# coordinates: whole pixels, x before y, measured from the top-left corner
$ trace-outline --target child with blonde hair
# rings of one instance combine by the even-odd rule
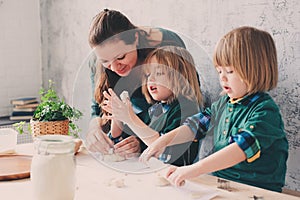
[[[157,140],[144,151],[140,159],[144,161],[148,160],[152,155],[157,155],[167,146],[196,139],[205,136],[206,133],[212,133],[214,137],[214,153],[192,165],[181,167],[171,167],[166,176],[172,183],[178,186],[186,179],[192,178],[210,172],[219,177],[267,189],[275,191],[281,191],[285,183],[286,163],[288,156],[288,144],[284,130],[284,126],[278,106],[267,92],[276,87],[278,79],[278,72],[276,48],[273,40],[269,33],[252,27],[242,27],[233,30],[226,34],[219,42],[216,47],[213,58],[214,64],[219,75],[220,82],[224,95],[203,112],[201,112],[191,117],[187,118],[183,125],[164,135]]]
[[[150,118],[148,122],[143,122],[134,112],[132,108],[131,103],[128,98],[124,104],[111,89],[103,93],[107,99],[106,105],[101,108],[112,114],[108,119],[112,119],[112,128],[110,134],[111,139],[115,141],[119,140],[124,130],[123,122],[147,145],[153,143],[156,139],[177,127],[181,125],[185,118],[198,112],[203,103],[195,66],[193,59],[189,52],[185,48],[170,46],[166,46],[157,49],[150,53],[146,59],[146,63],[144,67],[145,77],[143,81],[142,91],[148,103],[154,104],[148,110]],[[169,163],[179,166],[192,164],[197,155],[199,149],[197,140],[169,147],[163,155],[166,155],[163,159]],[[169,160],[167,161],[167,155]]]

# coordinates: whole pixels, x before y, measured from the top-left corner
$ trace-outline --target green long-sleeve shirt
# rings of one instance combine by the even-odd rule
[[[209,108],[187,119],[184,124],[190,127],[197,137],[203,137],[203,135],[211,133],[214,135],[214,147],[213,151],[215,152],[225,147],[235,141],[244,152],[247,158],[245,161],[226,169],[214,172],[214,175],[224,178],[275,191],[280,191],[284,185],[285,181],[286,167],[286,163],[288,156],[288,142],[284,130],[284,125],[278,107],[271,97],[266,93],[258,93],[246,97],[235,103],[231,103],[227,95],[222,97]]]
[[[180,126],[188,116],[191,116],[199,111],[199,105],[194,101],[192,101],[186,98],[181,96],[170,104],[164,104],[160,103],[156,104],[149,108],[149,115],[151,120],[149,124],[149,127],[163,135]],[[198,154],[199,148],[199,140],[194,140],[194,141],[167,147],[164,153],[164,157],[171,156],[167,162],[177,166],[189,165],[193,163]],[[161,113],[157,116],[157,110],[160,110],[159,106],[163,108]]]

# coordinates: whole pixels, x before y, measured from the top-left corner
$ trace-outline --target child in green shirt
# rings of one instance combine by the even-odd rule
[[[149,103],[153,104],[148,110],[150,121],[145,123],[134,113],[129,98],[123,103],[115,94],[112,89],[108,89],[109,93],[104,92],[104,96],[107,98],[106,105],[101,107],[113,115],[107,119],[112,119],[112,126],[110,134],[110,138],[114,141],[119,141],[122,132],[124,132],[123,122],[147,145],[149,145],[162,135],[180,126],[187,117],[199,112],[199,106],[203,105],[201,91],[198,83],[197,74],[193,59],[189,52],[185,49],[180,47],[166,46],[157,49],[150,53],[146,60],[146,64],[143,69],[145,73],[142,89],[144,95]],[[197,140],[167,148],[165,155],[172,155],[168,162],[178,166],[192,164],[198,153],[199,146]]]
[[[278,79],[278,72],[276,48],[273,40],[269,33],[250,27],[242,27],[233,30],[228,33],[221,39],[216,47],[213,58],[214,64],[219,75],[220,83],[223,89],[223,96],[204,111],[188,118],[183,125],[177,128],[161,137],[147,148],[143,153],[140,159],[144,161],[148,160],[151,156],[160,154],[166,146],[172,145],[203,137],[207,133],[212,133],[214,137],[214,153],[192,165],[177,168],[171,166],[166,176],[169,181],[178,186],[186,179],[198,176],[202,174],[213,172],[215,176],[275,191],[280,191],[285,184],[286,164],[288,156],[288,144],[284,130],[284,127],[278,106],[266,92],[276,87]]]

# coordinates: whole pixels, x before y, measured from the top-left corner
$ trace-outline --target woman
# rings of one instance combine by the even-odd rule
[[[161,46],[177,46],[185,48],[185,44],[179,36],[173,32],[160,28],[142,28],[134,26],[127,17],[118,11],[105,9],[98,14],[93,19],[89,34],[89,44],[94,50],[95,57],[90,63],[92,71],[91,76],[92,85],[94,92],[94,98],[92,106],[92,112],[93,120],[91,121],[86,141],[88,149],[92,151],[99,151],[106,154],[113,145],[109,138],[104,133],[110,131],[110,126],[109,122],[102,119],[101,117],[106,114],[99,106],[103,104],[104,100],[103,92],[112,87],[118,96],[124,90],[129,92],[130,99],[134,108],[136,114],[142,113],[141,111],[147,110],[150,106],[145,99],[141,92],[142,78],[141,67],[136,67],[142,64],[150,51]],[[114,146],[115,152],[126,154],[140,152],[144,145],[140,145],[141,142],[134,136],[127,134],[127,138]],[[146,123],[149,116],[138,116]]]

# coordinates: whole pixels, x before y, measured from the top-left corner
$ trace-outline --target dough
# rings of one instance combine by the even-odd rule
[[[126,158],[120,155],[114,153],[112,154],[107,154],[103,155],[103,161],[106,162],[117,162],[124,161]]]
[[[203,193],[199,192],[194,192],[196,193],[192,193],[191,196],[192,199],[198,199],[202,197],[203,195]]]
[[[125,179],[118,179],[114,181],[113,184],[115,187],[120,188],[124,188],[125,187],[124,180]]]
[[[167,186],[172,184],[164,177],[159,174],[158,174],[156,179],[155,181],[155,185],[161,187]],[[180,187],[181,186],[185,185],[185,181],[184,180],[180,183]]]
[[[129,99],[129,95],[127,91],[123,91],[120,95],[120,99],[124,102],[122,103],[126,103],[126,99]]]
[[[124,182],[124,179],[122,178],[112,178],[110,179],[106,182],[104,183],[105,185],[111,187],[109,186],[113,186],[119,188],[124,188],[126,186]]]
[[[155,185],[159,187],[162,187],[170,185],[170,182],[165,178],[159,175],[158,175],[155,181]]]

